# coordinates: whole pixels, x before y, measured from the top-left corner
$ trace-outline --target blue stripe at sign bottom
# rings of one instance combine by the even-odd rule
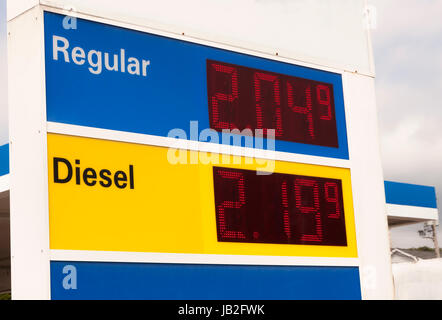
[[[123,263],[61,262],[51,262],[51,293],[54,300],[96,299],[111,300],[117,299],[144,300],[344,300],[361,300],[361,292],[358,267],[315,267],[283,266],[253,266],[207,265],[160,264]]]

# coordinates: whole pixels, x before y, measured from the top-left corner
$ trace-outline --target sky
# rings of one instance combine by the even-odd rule
[[[6,38],[6,0],[0,0],[0,65],[0,146],[8,142],[8,124],[7,101],[7,67]]]
[[[442,100],[438,100],[438,94],[442,93],[442,40],[442,0],[367,0],[375,10],[376,16],[372,37],[376,68],[376,89],[380,131],[382,159],[385,180],[436,186],[438,199],[442,198]],[[0,64],[0,145],[8,143],[7,114],[6,55],[5,0],[0,0]],[[417,231],[423,226],[419,224],[410,226],[391,229],[392,246],[404,248],[424,246],[432,246],[432,241],[419,238]],[[439,243],[442,243],[441,233],[439,228]],[[438,204],[442,207],[442,199]]]
[[[376,68],[376,91],[380,130],[382,159],[385,179],[394,181],[436,186],[439,208],[442,205],[442,101],[438,97],[442,92],[442,0],[368,0],[375,9],[377,18],[375,28],[372,32],[372,38]],[[419,224],[410,226],[392,229],[391,234],[393,246],[405,248],[427,245],[432,246],[432,241],[420,239],[416,231],[423,226]],[[439,227],[439,243],[442,244],[441,232]]]

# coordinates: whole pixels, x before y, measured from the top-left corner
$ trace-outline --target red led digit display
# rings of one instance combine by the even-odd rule
[[[347,244],[341,180],[275,173],[268,175],[259,175],[254,171],[215,167],[213,168],[217,230],[218,241],[223,242],[265,243],[343,246]]]
[[[333,90],[333,85],[316,81],[215,61],[207,60],[207,76],[209,115],[211,128],[220,131],[224,129],[237,129],[242,130],[247,129],[262,129],[266,135],[266,129],[275,129],[275,139],[338,148],[338,139]]]

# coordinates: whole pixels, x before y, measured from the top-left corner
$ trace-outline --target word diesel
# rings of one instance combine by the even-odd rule
[[[124,171],[117,171],[114,173],[107,169],[96,170],[92,168],[81,169],[80,164],[80,160],[75,160],[75,168],[68,159],[53,157],[54,183],[58,183],[62,184],[70,182],[75,177],[75,183],[78,185],[84,184],[91,187],[98,185],[105,188],[110,188],[113,184],[120,189],[125,189],[127,188],[134,189],[134,169],[133,165],[129,165],[128,173]],[[63,175],[59,173],[63,172]],[[63,168],[62,171],[59,169]]]

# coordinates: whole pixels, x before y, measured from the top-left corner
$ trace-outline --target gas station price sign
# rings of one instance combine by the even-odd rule
[[[289,162],[287,166],[280,160],[275,161],[275,170],[264,175],[258,174],[260,167],[256,165],[251,167],[220,163],[169,164],[167,138],[169,130],[189,128],[190,121],[197,121],[200,129],[211,129],[214,133],[226,130],[262,130],[265,139],[269,128],[275,131],[275,150],[299,155],[303,154],[348,160],[348,153],[342,79],[340,74],[185,41],[149,33],[137,32],[82,19],[77,20],[82,27],[73,32],[62,28],[62,16],[45,12],[47,120],[63,129],[48,138],[49,162],[53,169],[50,193],[51,203],[57,204],[63,198],[62,207],[53,204],[50,211],[54,226],[72,215],[64,212],[75,207],[75,216],[79,219],[79,212],[93,212],[87,217],[97,216],[99,223],[116,208],[126,211],[115,201],[121,197],[121,203],[133,203],[130,210],[141,226],[152,226],[155,237],[147,233],[137,234],[133,225],[123,233],[137,236],[138,244],[133,243],[129,235],[123,236],[125,245],[112,246],[110,238],[96,248],[91,238],[83,245],[89,250],[239,254],[251,252],[248,247],[273,247],[271,251],[256,249],[255,254],[299,255],[306,248],[316,247],[322,254],[328,250],[354,250],[349,169]],[[63,130],[64,125],[73,125],[77,128],[95,128],[112,132],[112,145],[101,140],[84,140],[84,146],[73,143],[77,134]],[[118,137],[126,133],[136,133],[154,140],[156,147],[136,140],[143,147],[129,148],[133,152],[129,159]],[[79,203],[68,206],[63,189],[80,199],[92,192],[101,206],[92,211]],[[60,239],[70,234],[70,227],[61,223],[63,227],[51,229],[58,235],[52,243],[59,249],[73,249],[70,244],[66,248]],[[164,188],[164,172],[174,172],[173,183],[181,188]],[[115,156],[117,150],[122,149],[119,164],[104,160]],[[113,226],[99,228],[108,235],[119,233]],[[180,211],[177,228],[171,226],[172,217]],[[173,209],[163,203],[172,203],[181,198],[180,206]],[[71,146],[78,156],[66,152],[65,144]],[[77,228],[88,229],[93,223],[80,223]],[[198,238],[186,246],[190,232]],[[81,94],[72,95],[72,80]],[[201,203],[202,210],[198,215],[193,203]],[[95,149],[108,156],[94,158]],[[200,184],[190,181],[189,176],[200,178]],[[192,151],[187,154],[201,156],[202,152]],[[181,225],[188,225],[193,221],[192,227],[181,229]],[[92,229],[82,235],[95,234]],[[131,188],[117,188],[126,184]],[[121,220],[115,227],[122,228]],[[164,230],[160,237],[157,230]],[[60,74],[66,75],[61,82]],[[106,41],[110,37],[116,41]],[[199,248],[203,242],[205,249]],[[314,250],[306,255],[314,255]]]
[[[342,81],[342,74],[293,64],[283,60],[259,56],[145,32],[131,30],[79,18],[77,31],[62,29],[63,16],[45,11],[45,63],[47,132],[49,221],[50,249],[57,254],[70,254],[74,263],[90,273],[93,267],[118,270],[117,277],[136,274],[127,271],[132,258],[139,263],[142,276],[153,275],[152,268],[161,273],[172,265],[183,272],[188,272],[181,263],[198,265],[210,274],[219,269],[230,273],[224,264],[234,265],[240,274],[254,275],[254,265],[269,273],[268,279],[280,274],[280,266],[297,279],[326,277],[315,286],[329,292],[328,285],[336,282],[335,271],[349,273],[348,287],[359,289],[358,269],[341,268],[341,263],[355,267],[357,250],[350,168]],[[197,140],[191,133],[185,138],[180,137],[178,151],[184,152],[184,162],[170,162],[171,130],[185,131],[194,120],[201,130],[207,129],[216,136],[225,130],[262,130],[266,141],[268,129],[275,130],[275,160],[256,159],[249,148],[222,154],[212,151],[212,155],[228,157],[228,162],[200,161],[207,154],[192,144],[186,145],[183,139]],[[52,261],[53,283],[57,285],[59,261]],[[159,273],[159,286],[142,290],[154,296],[164,282]],[[274,161],[272,170],[262,169],[262,161]],[[86,264],[91,256],[104,265]],[[192,271],[192,277],[199,278],[202,273]],[[269,280],[273,289],[278,290],[278,285]],[[113,261],[101,256],[106,251]],[[71,294],[60,290],[58,297]],[[220,140],[207,143],[230,143]],[[126,292],[133,292],[123,283]],[[109,290],[99,290],[101,296]]]
[[[347,134],[341,74],[297,65],[290,63],[145,32],[138,32],[78,18],[79,27],[76,31],[62,29],[63,15],[45,12],[45,32],[47,120],[59,129],[48,134],[49,166],[52,170],[49,189],[52,243],[58,249],[75,249],[75,243],[81,242],[84,249],[118,251],[241,254],[296,256],[327,256],[336,251],[351,255],[355,249],[350,174],[348,168],[327,166],[327,158],[348,160]],[[209,129],[216,134],[228,130],[262,130],[265,139],[270,128],[275,131],[275,151],[288,153],[291,160],[295,156],[300,162],[275,160],[274,170],[265,175],[258,174],[260,167],[219,163],[169,163],[169,132],[174,129],[187,129],[192,121],[197,121],[200,130]],[[322,157],[322,166],[310,164],[303,155]],[[94,225],[92,217],[107,225],[89,229]],[[115,211],[115,226],[111,221],[103,222]],[[137,137],[133,148],[121,144],[131,142],[132,137]],[[128,218],[123,222],[116,214],[123,211]],[[201,156],[203,152],[187,150],[189,155]],[[245,161],[251,154],[240,156],[227,155]],[[101,230],[98,244],[94,240],[97,228]],[[109,238],[120,233],[120,244]],[[82,202],[69,199],[87,199],[88,206],[83,207]],[[71,228],[73,216],[78,220],[75,230]],[[85,212],[88,222],[82,221],[80,212]],[[87,136],[97,128],[98,136]],[[97,207],[90,204],[92,193]],[[66,150],[65,145],[75,150],[74,154]],[[74,87],[82,94],[71,94]],[[165,172],[174,177],[167,180]],[[165,181],[173,181],[174,188]]]

